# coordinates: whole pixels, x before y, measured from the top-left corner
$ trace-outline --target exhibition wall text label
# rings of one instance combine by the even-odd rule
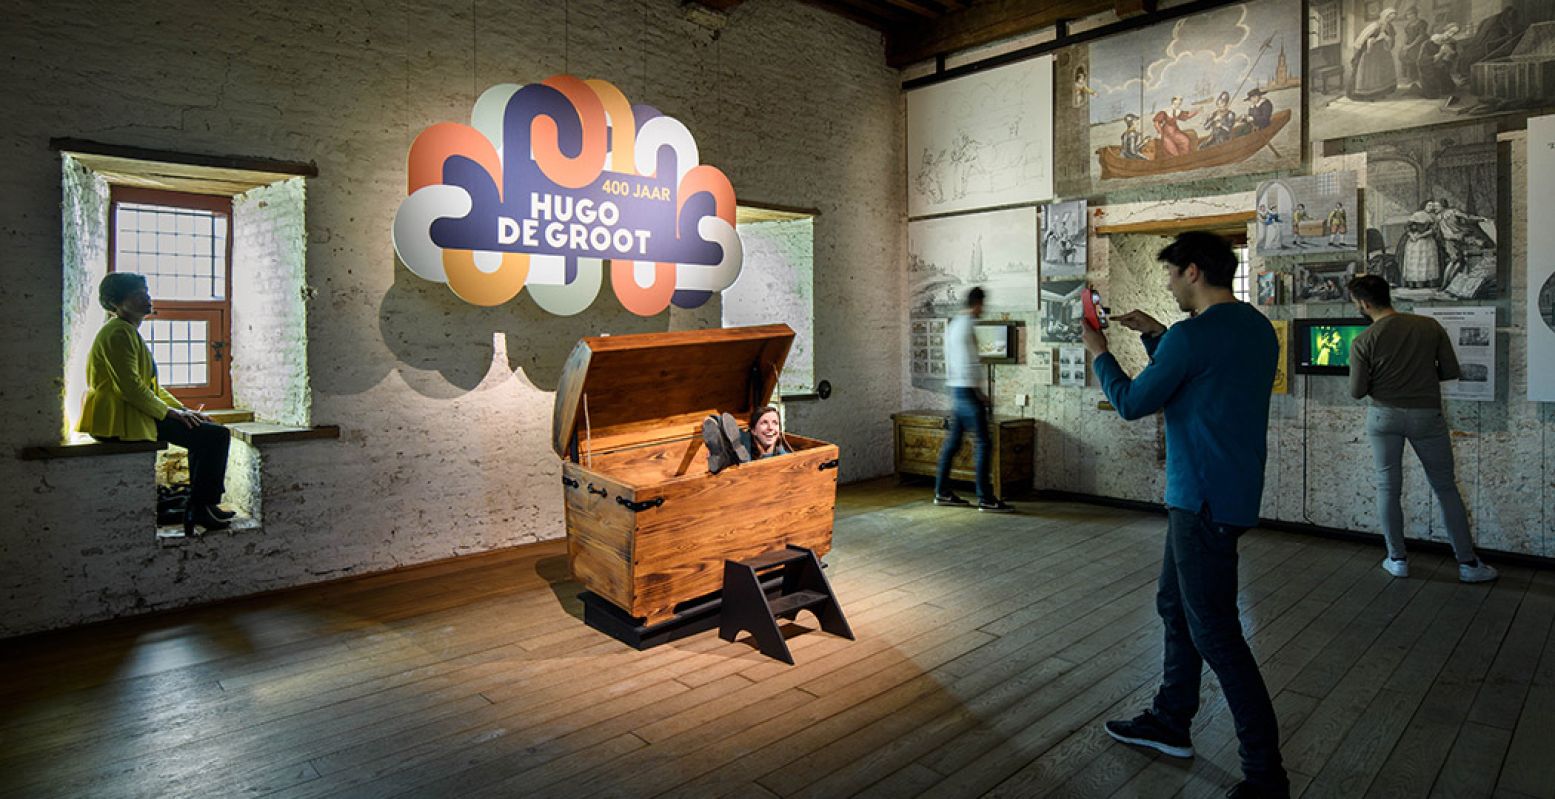
[[[694,309],[732,284],[741,269],[742,249],[735,231],[735,194],[727,177],[715,167],[700,164],[696,142],[685,125],[647,105],[634,105],[610,82],[557,75],[537,84],[492,86],[477,99],[469,125],[442,122],[426,129],[413,141],[408,160],[407,196],[400,204],[393,223],[393,245],[399,258],[416,276],[447,284],[457,296],[475,305],[501,305],[527,288],[537,305],[554,315],[575,315],[591,305],[601,288],[605,264],[609,264],[611,286],[623,306],[642,317],[656,315],[671,305]]]

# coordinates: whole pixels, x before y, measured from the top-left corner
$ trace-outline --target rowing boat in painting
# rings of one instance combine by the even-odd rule
[[[1118,145],[1105,146],[1097,150],[1103,179],[1134,178],[1173,173],[1232,164],[1245,160],[1270,143],[1291,119],[1291,110],[1287,109],[1274,113],[1267,128],[1235,137],[1224,143],[1212,146],[1202,146],[1202,140],[1196,131],[1190,130],[1183,131],[1191,140],[1190,150],[1178,157],[1155,158],[1157,141],[1153,139],[1140,148],[1146,160],[1124,158]]]

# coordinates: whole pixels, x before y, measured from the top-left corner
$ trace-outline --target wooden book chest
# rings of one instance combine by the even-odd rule
[[[836,445],[788,433],[786,438],[794,453],[745,463],[709,475],[701,422],[710,414],[730,412],[746,429],[751,411],[769,401],[795,334],[787,325],[584,338],[571,352],[559,382],[553,420],[553,445],[562,461],[569,560],[575,580],[648,627],[673,619],[679,605],[721,590],[725,559],[740,560],[793,543],[825,555],[831,546],[839,453]]]

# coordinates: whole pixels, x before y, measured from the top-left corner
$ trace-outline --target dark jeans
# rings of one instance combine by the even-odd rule
[[[203,423],[191,429],[170,415],[157,423],[158,440],[168,442],[184,448],[188,451],[191,478],[190,507],[219,504],[223,491],[231,436],[225,427],[210,423]]]
[[[1242,631],[1237,608],[1237,539],[1246,529],[1216,524],[1205,510],[1198,513],[1169,507],[1169,524],[1156,602],[1165,627],[1163,679],[1151,712],[1176,732],[1187,734],[1200,703],[1199,693],[1203,664],[1207,661],[1219,681],[1234,721],[1244,773],[1249,781],[1268,786],[1286,786],[1289,782],[1281,763],[1278,724],[1266,686]]]
[[[990,458],[991,448],[986,407],[980,400],[973,388],[957,387],[952,389],[953,404],[949,430],[939,459],[935,487],[936,495],[945,496],[951,493],[947,484],[953,458],[961,444],[965,432],[970,428],[975,436],[974,458],[977,496],[981,502],[990,503],[995,500],[990,483]]]

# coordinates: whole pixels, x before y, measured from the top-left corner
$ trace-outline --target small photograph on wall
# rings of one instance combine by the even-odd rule
[[[1052,204],[1045,207],[1041,216],[1042,226],[1040,280],[1071,279],[1083,278],[1086,272],[1088,234],[1087,203],[1084,199]]]
[[[1059,386],[1077,386],[1084,387],[1087,383],[1087,375],[1086,352],[1084,347],[1059,347]]]
[[[1030,363],[1034,376],[1034,382],[1038,385],[1052,385],[1054,381],[1054,350],[1050,347],[1036,347],[1031,354]]]
[[[1389,3],[1372,0],[1311,0],[1310,11],[1311,36],[1307,56],[1312,139],[1333,139],[1458,121],[1555,105],[1555,70],[1548,64],[1555,55],[1555,3],[1520,0],[1441,0]]]
[[[1082,279],[1062,281],[1047,281],[1040,284],[1041,303],[1040,324],[1042,341],[1055,343],[1077,343],[1081,341],[1081,328],[1083,317],[1081,293],[1086,284]]]
[[[1355,172],[1334,172],[1309,176],[1275,179],[1260,184],[1256,193],[1257,252],[1263,256],[1329,252],[1356,251],[1360,237],[1352,221],[1357,218],[1357,177]]]
[[[1280,273],[1266,270],[1258,273],[1256,277],[1256,303],[1261,306],[1272,306],[1279,303],[1279,279]]]
[[[943,364],[943,339],[946,319],[916,318],[910,321],[910,343],[911,375],[912,379],[932,379],[934,364]]]
[[[1250,174],[1298,166],[1302,161],[1301,114],[1303,60],[1302,5],[1284,0],[1260,0],[1227,6],[1098,41],[1089,45],[1089,98],[1092,175],[1104,189],[1132,182],[1155,183],[1165,177],[1177,182],[1236,174]]]
[[[1496,131],[1493,124],[1477,124],[1373,138],[1367,141],[1366,272],[1383,276],[1393,288],[1394,298],[1415,302],[1488,299],[1499,296],[1502,283],[1498,258],[1498,196]]]
[[[1294,285],[1294,303],[1349,302],[1350,298],[1347,286],[1350,280],[1360,273],[1358,260],[1351,260],[1302,264],[1298,267]]]

